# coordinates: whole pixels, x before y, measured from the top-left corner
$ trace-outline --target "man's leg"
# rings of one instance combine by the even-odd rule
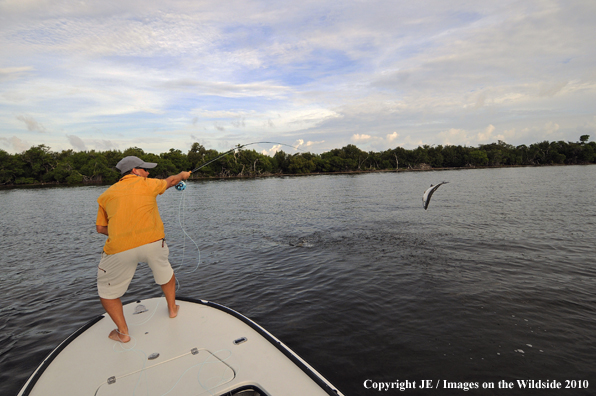
[[[170,317],[174,318],[178,315],[179,306],[175,304],[175,300],[176,284],[175,275],[173,274],[171,279],[165,284],[161,285],[161,287],[166,299]]]
[[[126,322],[123,312],[123,307],[120,298],[114,299],[105,299],[100,297],[101,303],[104,308],[118,328],[114,330],[110,333],[109,338],[113,340],[125,343],[130,341],[130,337],[128,332],[128,328]]]

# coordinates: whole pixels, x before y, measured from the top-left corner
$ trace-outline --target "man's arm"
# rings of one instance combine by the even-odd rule
[[[96,225],[96,228],[97,232],[106,235],[108,235],[108,227],[106,226]]]
[[[183,180],[187,180],[190,176],[192,172],[187,172],[183,171],[176,175],[169,176],[169,177],[165,179],[165,180],[167,184],[166,190],[167,189],[174,186]]]

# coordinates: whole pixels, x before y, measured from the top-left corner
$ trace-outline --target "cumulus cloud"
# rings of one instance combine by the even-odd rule
[[[544,130],[547,136],[555,134],[558,130],[559,132],[560,126],[556,123],[551,121],[547,123],[546,123],[544,127]]]
[[[22,115],[18,115],[20,116],[16,116],[17,120],[24,122],[26,126],[29,131],[34,131],[43,133],[46,132],[46,128],[41,124],[31,117]]]
[[[440,132],[438,136],[442,145],[469,145],[470,141],[466,130],[455,128],[450,128],[449,130]]]
[[[486,144],[495,143],[499,141],[504,141],[510,144],[510,140],[516,137],[527,136],[531,131],[527,128],[520,129],[512,128],[501,131],[498,131],[494,125],[490,124],[489,125],[479,130],[469,130],[458,128],[451,128],[447,131],[443,131],[437,134],[439,144],[446,145],[455,145],[476,146]]]
[[[298,149],[303,148],[301,147],[308,148],[314,147],[316,146],[325,143],[325,141],[324,140],[318,141],[310,141],[310,140],[305,142],[304,139],[297,139],[292,146]]]
[[[119,145],[110,140],[98,140],[92,139],[94,140],[89,141],[89,145],[93,146],[97,150],[102,151],[117,150],[119,149]]]
[[[82,139],[77,136],[73,135],[66,135],[66,138],[67,136],[69,142],[74,149],[80,151],[86,151],[87,149],[85,144]]]
[[[488,125],[485,130],[479,133],[478,133],[477,137],[478,141],[483,142],[489,142],[494,138],[493,135],[494,130],[495,132],[495,127],[492,125]]]
[[[20,139],[15,136],[8,138],[0,137],[0,141],[4,147],[8,148],[8,151],[21,152],[28,150],[33,145],[21,139]]]
[[[384,150],[393,147],[397,144],[398,146],[402,146],[406,144],[411,144],[413,140],[410,135],[406,136],[405,138],[401,138],[401,135],[395,131],[394,132],[387,134],[383,137],[375,136],[367,134],[353,134],[351,140],[357,144],[361,144],[366,146],[370,149],[379,150]],[[422,140],[417,140],[421,144]]]
[[[271,156],[271,157],[275,155],[278,151],[283,151],[283,149],[281,145],[277,144],[276,146],[275,144],[272,148],[268,149],[264,149],[260,152],[264,155]]]
[[[478,132],[455,128],[450,128],[449,130],[441,132],[437,135],[440,141],[439,143],[445,145],[469,145],[475,146],[479,144],[484,144],[494,142],[498,140],[503,140],[504,135],[495,134],[496,127],[492,125],[489,125]]]
[[[388,142],[392,142],[398,138],[399,136],[400,135],[396,132],[394,132],[390,134],[385,135]]]
[[[425,144],[423,140],[419,138],[413,137],[409,135],[407,135],[403,140],[401,144],[397,145],[403,147],[403,146],[416,147],[421,146]]]
[[[284,144],[276,144],[269,149],[264,149],[260,152],[265,155],[271,156],[275,155],[275,153],[279,151],[290,152],[292,153],[298,151],[305,152],[301,149],[306,148],[315,147],[316,145],[324,143],[324,141],[304,141],[304,139],[297,139],[292,145]]]
[[[321,141],[308,141],[305,143],[305,147],[312,147],[321,144],[325,143],[325,141],[323,140]]]
[[[352,136],[352,140],[356,142],[366,142],[372,139],[372,137],[371,135],[363,134],[355,134]]]

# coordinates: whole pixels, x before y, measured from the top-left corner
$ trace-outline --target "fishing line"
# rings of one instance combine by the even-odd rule
[[[135,352],[135,353],[143,355],[143,362],[142,367],[139,371],[139,376],[136,382],[135,386],[133,390],[133,396],[136,395],[137,389],[141,383],[141,379],[142,379],[144,375],[144,382],[147,383],[147,373],[145,369],[147,362],[147,354],[143,351],[135,348],[137,343],[137,339],[133,336],[129,334],[130,340],[132,345],[130,348],[126,348],[122,342],[115,342],[112,348],[115,353]],[[94,395],[96,395],[101,387],[107,383],[104,383],[98,387]],[[119,347],[123,350],[119,351],[116,351],[115,347]],[[149,393],[149,389],[147,386],[147,396]],[[108,386],[111,382],[107,382]],[[117,333],[121,334],[120,332]]]
[[[157,304],[155,308],[152,309],[153,311],[149,318],[139,323],[131,323],[130,325],[131,327],[135,326],[139,326],[144,324],[151,320],[157,311],[157,308],[160,306],[162,299],[159,299]],[[141,311],[140,313],[144,312],[145,311]],[[136,314],[136,312],[132,314]],[[164,299],[165,301],[165,296]]]
[[[255,142],[249,143],[242,145],[238,145],[235,147],[227,151],[214,159],[209,161],[210,162],[205,163],[191,171],[191,174],[210,164],[227,155],[231,153],[241,149],[247,146],[258,144],[273,144],[291,147],[295,149],[295,150],[299,150],[299,148],[297,147],[282,143],[276,142],[263,141],[261,142]]]
[[[186,237],[188,237],[193,243],[197,249],[199,256],[196,267],[187,273],[193,273],[199,268],[201,261],[200,249],[194,240],[187,232],[184,227],[185,213],[184,202],[185,204],[185,196],[184,192],[186,189],[187,185],[183,180],[174,186],[178,191],[182,191],[182,196],[180,201],[178,218],[180,226],[184,234],[183,243],[183,247],[182,260],[176,270],[180,269],[184,263]],[[258,142],[253,142],[241,145],[240,144],[211,160],[201,165],[190,171],[191,175],[206,166],[234,152],[250,145],[263,144],[272,144],[294,148],[295,150],[302,151],[297,147],[283,143],[268,141],[260,141]],[[181,287],[177,276],[176,279],[177,287],[176,291],[178,291]]]
[[[181,181],[176,187],[178,190],[182,191],[179,207],[178,220],[179,224],[184,235],[183,238],[182,256],[180,264],[176,268],[175,272],[179,271],[184,264],[185,254],[186,239],[187,237],[192,241],[196,248],[198,253],[198,259],[195,268],[190,271],[185,272],[189,274],[195,272],[199,267],[201,263],[201,252],[199,247],[195,240],[188,234],[185,228],[185,197],[186,183]],[[181,286],[179,279],[179,277],[175,277],[176,281],[176,293],[180,290]],[[182,186],[180,189],[179,186],[182,182]]]
[[[179,212],[178,216],[179,224],[184,234],[183,242],[182,255],[182,260],[180,264],[177,268],[177,271],[184,264],[185,250],[186,238],[190,239],[196,247],[198,254],[198,259],[196,267],[191,271],[187,272],[190,273],[195,272],[199,268],[201,261],[201,254],[199,246],[196,242],[187,232],[184,225],[185,219],[184,212],[185,214],[185,193],[184,195],[185,188],[183,190],[179,206]]]

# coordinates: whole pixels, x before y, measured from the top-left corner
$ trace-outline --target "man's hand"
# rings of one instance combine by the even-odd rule
[[[173,187],[181,181],[186,180],[190,177],[191,173],[192,172],[188,172],[182,171],[184,172],[181,172],[177,175],[169,176],[166,180],[167,184],[167,188]]]
[[[96,225],[96,228],[97,232],[105,235],[109,235],[108,232],[108,228],[109,227],[105,226]]]

